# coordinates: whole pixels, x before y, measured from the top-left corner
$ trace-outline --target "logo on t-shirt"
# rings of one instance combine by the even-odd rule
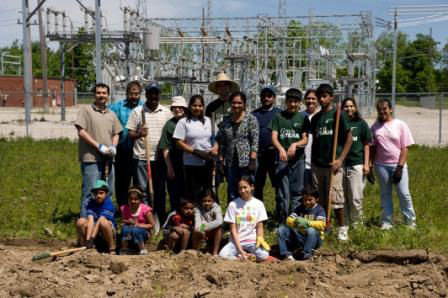
[[[294,130],[293,129],[281,128],[280,131],[280,139],[298,138],[300,138],[300,134]]]
[[[251,208],[245,208],[243,209],[238,209],[236,212],[235,220],[237,225],[252,224],[252,225],[256,223],[256,211],[254,207],[252,211]]]
[[[322,136],[332,136],[333,134],[333,128],[329,129],[326,127],[320,127],[318,128],[317,137]]]

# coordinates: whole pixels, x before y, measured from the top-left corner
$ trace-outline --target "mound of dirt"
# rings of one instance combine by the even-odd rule
[[[441,297],[447,296],[448,268],[448,260],[442,256],[432,256],[423,251],[381,251],[357,253],[342,255],[320,251],[312,260],[304,262],[291,261],[259,264],[250,262],[230,261],[189,250],[173,255],[163,251],[152,252],[147,256],[115,256],[100,254],[92,250],[79,252],[68,256],[33,263],[30,257],[42,251],[42,247],[26,247],[0,246],[0,297],[139,297],[296,297],[300,296],[315,297]]]

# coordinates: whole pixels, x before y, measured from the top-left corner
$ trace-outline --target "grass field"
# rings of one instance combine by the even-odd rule
[[[74,239],[74,223],[79,212],[81,178],[77,154],[77,144],[64,139],[37,141],[29,139],[20,139],[16,140],[0,139],[0,237]],[[410,188],[417,215],[418,230],[412,231],[401,225],[390,231],[384,232],[379,229],[380,204],[378,184],[368,185],[365,191],[364,210],[366,217],[365,226],[350,229],[350,241],[343,243],[336,241],[333,235],[327,236],[324,246],[329,249],[336,250],[404,249],[421,248],[448,255],[446,213],[448,209],[446,165],[448,164],[448,148],[434,148],[414,146],[410,151],[409,161],[410,177]],[[266,208],[272,217],[275,205],[273,189],[266,186]],[[275,223],[272,219],[266,223],[267,231],[266,237],[270,243],[276,243],[274,231]],[[402,218],[398,206],[398,201],[395,197],[395,221],[401,224]],[[220,187],[220,198],[225,197],[225,184]]]

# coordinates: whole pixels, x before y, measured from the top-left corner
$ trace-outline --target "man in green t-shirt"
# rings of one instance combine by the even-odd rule
[[[286,110],[276,114],[270,122],[269,127],[272,131],[272,141],[274,146],[278,152],[278,163],[276,169],[276,179],[275,183],[276,193],[276,216],[279,223],[284,224],[289,212],[294,210],[299,206],[302,196],[304,176],[304,148],[308,141],[309,120],[298,112],[302,95],[301,91],[292,87],[285,94]]]
[[[331,174],[334,175],[331,196],[332,207],[334,210],[339,227],[338,236],[338,240],[348,240],[348,226],[344,226],[344,212],[343,171],[342,166],[352,144],[352,134],[350,130],[349,120],[345,112],[341,112],[339,124],[339,130],[336,151],[336,159],[332,161],[332,151],[336,120],[336,110],[333,104],[333,88],[328,84],[322,84],[317,88],[316,93],[321,109],[312,119],[311,124],[310,132],[313,136],[312,153],[312,171],[313,181],[319,193],[320,203],[327,211],[329,196],[329,186]],[[327,217],[331,216],[327,213]]]

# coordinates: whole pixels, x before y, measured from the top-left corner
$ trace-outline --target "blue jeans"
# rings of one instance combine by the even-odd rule
[[[269,256],[269,253],[261,247],[256,248],[256,243],[252,243],[252,244],[241,245],[241,246],[244,251],[255,255],[257,261],[262,261],[266,260]],[[219,254],[220,257],[228,259],[237,259],[237,257],[239,253],[237,248],[235,244],[231,241],[229,241],[221,250]]]
[[[238,166],[238,162],[236,161],[230,165],[226,165],[225,167],[226,177],[228,183],[227,194],[227,204],[228,204],[233,200],[239,197],[238,187],[238,183],[241,178],[242,177],[247,175],[248,176],[252,176],[252,179],[254,179],[253,174],[249,169],[248,167],[240,167]]]
[[[82,179],[80,213],[80,217],[87,218],[86,209],[89,200],[93,198],[91,191],[93,187],[96,180],[100,179],[104,176],[105,162],[81,162],[80,168],[81,168]],[[112,162],[110,167],[109,174],[107,180],[109,187],[109,192],[112,197],[114,190],[114,167]]]
[[[293,255],[294,251],[300,248],[305,258],[306,258],[312,255],[313,249],[317,249],[321,246],[322,242],[319,231],[313,228],[309,228],[305,230],[305,235],[303,235],[297,231],[288,227],[282,224],[278,229],[277,233],[279,250],[281,256],[286,257]]]
[[[131,226],[127,225],[123,225],[122,230],[122,241],[134,241],[132,242],[138,245],[138,244],[143,242],[143,243],[147,241],[149,237],[149,231],[140,227]]]
[[[375,164],[375,169],[378,179],[380,187],[381,199],[382,215],[381,219],[382,223],[392,224],[393,209],[392,194],[392,177],[396,167],[396,164],[384,165]],[[400,205],[401,212],[407,225],[415,224],[416,217],[411,196],[409,190],[409,178],[407,165],[403,169],[402,177],[399,183],[395,185]]]
[[[141,160],[133,159],[133,178],[134,184],[139,185],[144,191],[144,202],[154,208],[154,212],[159,217],[159,222],[163,223],[166,218],[166,210],[165,206],[166,202],[166,170],[165,166],[164,161],[150,161],[151,170],[154,195],[153,202],[148,201],[149,190],[148,185],[147,164],[147,160]]]
[[[301,203],[303,188],[305,163],[303,159],[299,159],[297,160],[291,160],[287,162],[279,161],[278,162],[276,170],[276,216],[279,223],[285,223],[287,216],[295,210]]]

